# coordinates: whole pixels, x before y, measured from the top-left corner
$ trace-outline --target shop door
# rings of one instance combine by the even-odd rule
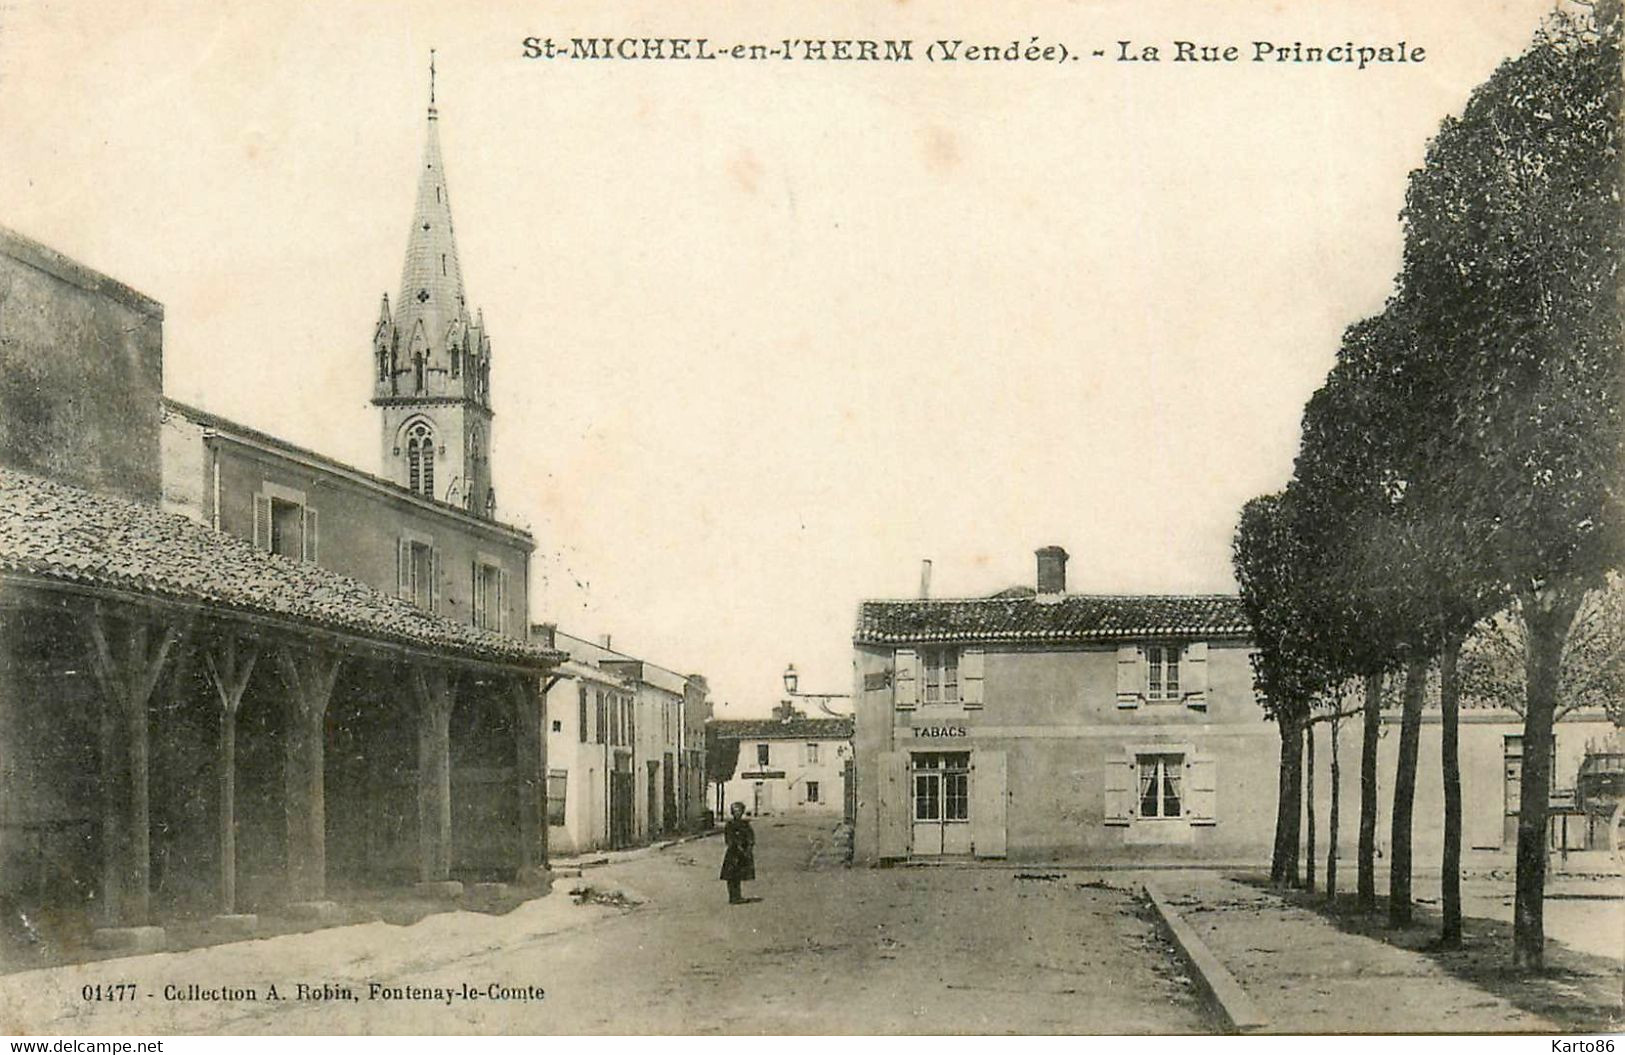
[[[913,755],[911,778],[913,819],[911,853],[917,856],[961,855],[970,853],[972,848],[969,801],[969,752],[963,753],[925,753]]]

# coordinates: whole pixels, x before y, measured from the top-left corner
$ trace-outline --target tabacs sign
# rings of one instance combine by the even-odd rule
[[[963,725],[948,724],[948,725],[913,726],[913,739],[944,739],[965,738],[969,735],[967,727]]]

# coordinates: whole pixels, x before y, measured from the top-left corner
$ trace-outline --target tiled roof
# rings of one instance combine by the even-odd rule
[[[706,727],[715,730],[718,736],[725,739],[850,739],[853,735],[853,720],[848,718],[793,718],[788,720],[774,719],[748,720],[712,720]]]
[[[854,641],[860,644],[901,644],[934,641],[987,641],[1069,643],[1148,637],[1249,637],[1252,631],[1236,595],[1067,595],[1054,598],[1007,596],[971,599],[865,601],[860,607]]]
[[[433,650],[539,667],[562,657],[558,653],[486,630],[434,616],[401,599],[317,565],[259,551],[249,542],[143,504],[85,490],[7,468],[0,468],[0,576],[9,573],[94,587],[133,591],[161,598],[272,617]]]

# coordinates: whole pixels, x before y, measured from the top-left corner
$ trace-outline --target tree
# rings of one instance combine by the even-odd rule
[[[1476,535],[1482,593],[1515,595],[1527,642],[1525,654],[1525,776],[1520,807],[1513,953],[1515,966],[1534,970],[1543,964],[1543,898],[1548,771],[1564,644],[1584,593],[1625,558],[1620,468],[1625,462],[1625,377],[1619,266],[1621,242],[1620,11],[1616,0],[1591,17],[1562,10],[1551,15],[1525,53],[1505,63],[1471,97],[1461,117],[1445,121],[1408,188],[1403,286],[1416,314],[1420,347],[1428,349],[1448,412],[1432,432],[1427,453],[1453,470],[1444,494]]]
[[[1233,543],[1232,558],[1242,602],[1254,632],[1253,681],[1268,716],[1278,724],[1281,741],[1275,837],[1271,869],[1272,883],[1296,886],[1302,797],[1301,765],[1303,733],[1312,702],[1327,684],[1313,639],[1314,623],[1306,581],[1309,564],[1297,532],[1289,494],[1272,494],[1253,499],[1244,506]]]

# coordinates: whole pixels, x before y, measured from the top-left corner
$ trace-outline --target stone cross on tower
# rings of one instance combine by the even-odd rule
[[[382,412],[382,475],[416,492],[485,516],[494,516],[495,502],[490,473],[490,344],[481,313],[471,318],[465,296],[438,136],[434,57],[431,50],[427,132],[398,299],[393,308],[384,294],[373,340],[375,390],[372,402]]]

